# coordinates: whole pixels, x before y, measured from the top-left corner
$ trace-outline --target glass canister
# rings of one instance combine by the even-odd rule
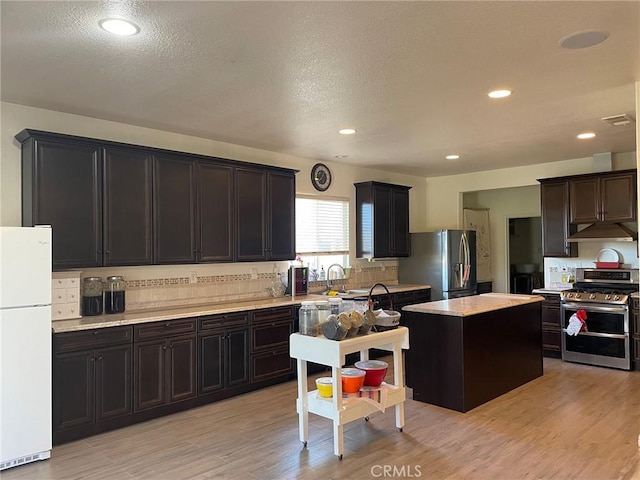
[[[104,304],[105,312],[109,314],[114,313],[120,313],[125,311],[125,284],[122,276],[110,276],[106,278],[104,293]]]
[[[299,313],[299,333],[310,336],[318,336],[318,311],[314,301],[303,301]]]
[[[341,298],[329,298],[328,303],[329,301],[329,305],[330,313],[333,314],[337,315],[343,311],[342,308],[342,304],[343,302]]]
[[[103,311],[103,288],[102,279],[99,277],[85,277],[82,282],[82,315],[86,316],[101,315]]]
[[[328,300],[321,300],[315,302],[316,307],[318,311],[318,316],[319,330],[324,322],[325,323],[330,313],[330,308]]]

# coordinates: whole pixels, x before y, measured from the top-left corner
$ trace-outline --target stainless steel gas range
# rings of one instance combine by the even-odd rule
[[[567,361],[630,370],[631,366],[630,294],[638,292],[639,286],[638,270],[624,269],[604,269],[578,268],[576,272],[576,281],[574,288],[561,292],[562,350],[562,358]],[[587,314],[586,324],[588,331],[581,331],[575,336],[567,334],[567,329],[571,316],[582,308]]]

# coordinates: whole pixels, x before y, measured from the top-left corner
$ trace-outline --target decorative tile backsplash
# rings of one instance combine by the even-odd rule
[[[268,289],[283,276],[286,282],[286,274],[272,273],[257,273],[254,277],[250,274],[206,275],[197,277],[197,282],[192,284],[190,277],[153,278],[125,280],[127,311],[143,310],[176,306],[204,304],[238,301],[248,301],[260,298],[267,298],[271,296]],[[398,271],[396,266],[377,266],[352,268],[346,283],[346,289],[367,288],[378,282],[390,285],[397,284]],[[309,293],[319,293],[326,290],[326,281],[309,282]]]

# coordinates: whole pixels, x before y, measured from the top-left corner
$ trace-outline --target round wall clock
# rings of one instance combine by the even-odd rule
[[[316,190],[321,191],[325,191],[329,188],[332,179],[331,172],[327,166],[321,163],[316,163],[313,167],[311,171],[311,180],[313,185]]]

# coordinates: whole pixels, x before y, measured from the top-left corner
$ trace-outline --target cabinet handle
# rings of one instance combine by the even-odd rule
[[[110,254],[110,250],[108,250],[105,252],[108,256]]]
[[[170,324],[171,323],[165,323],[165,328],[169,328]]]
[[[102,250],[97,250],[97,252],[98,254],[102,254]]]
[[[99,356],[97,359],[97,360],[102,361],[102,356]]]
[[[95,362],[95,358],[93,357],[91,357],[90,361],[93,362]]]
[[[97,335],[98,333],[99,332],[95,331],[94,330],[93,335]]]
[[[171,349],[173,349],[174,345],[172,344],[168,347]]]
[[[161,348],[164,350],[166,350],[167,346],[166,348],[166,345]]]

